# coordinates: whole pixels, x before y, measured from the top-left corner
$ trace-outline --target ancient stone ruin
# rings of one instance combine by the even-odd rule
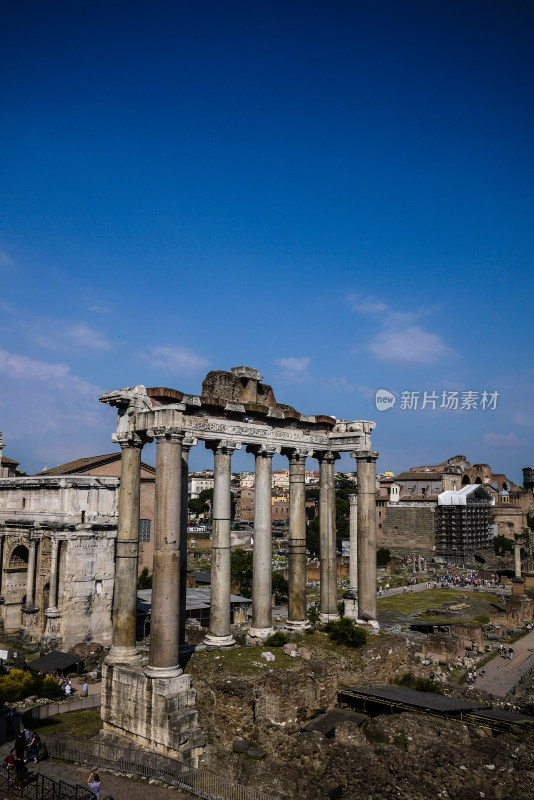
[[[117,431],[112,438],[122,449],[122,475],[120,488],[113,621],[113,643],[103,671],[102,715],[105,733],[128,739],[149,749],[195,761],[201,753],[204,739],[198,727],[194,691],[179,665],[179,645],[185,642],[185,598],[187,555],[187,494],[189,450],[202,440],[214,455],[214,478],[211,600],[208,644],[224,647],[234,643],[230,628],[230,563],[231,453],[244,447],[255,456],[255,508],[251,637],[262,639],[272,632],[271,585],[271,473],[274,453],[288,457],[290,490],[288,627],[298,630],[307,627],[306,580],[305,467],[307,457],[317,458],[320,465],[320,611],[323,622],[337,617],[334,473],[335,460],[345,451],[356,459],[358,478],[357,524],[351,525],[354,551],[358,552],[358,570],[351,580],[354,601],[357,583],[357,619],[376,630],[376,537],[375,466],[378,455],[371,447],[371,433],[376,424],[368,421],[339,421],[327,415],[305,416],[290,406],[277,403],[272,388],[264,384],[257,369],[236,366],[231,372],[213,371],[204,378],[201,395],[190,395],[173,389],[136,387],[106,393],[99,400],[118,409]],[[145,443],[155,439],[157,444],[155,533],[150,650],[147,664],[136,647],[137,574],[141,451]]]

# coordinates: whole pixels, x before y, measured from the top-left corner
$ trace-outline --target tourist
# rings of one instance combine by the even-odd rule
[[[64,693],[66,698],[70,697],[71,691],[71,685],[68,683],[66,683],[64,687]]]
[[[26,747],[26,738],[22,730],[17,736],[15,742],[14,747],[18,759],[23,760],[24,758]]]
[[[25,768],[24,758],[19,756],[16,750],[14,763],[15,777],[15,788],[22,789]]]
[[[39,753],[41,746],[41,742],[39,734],[37,731],[34,731],[33,736],[30,743],[28,752],[29,758],[33,760],[34,763],[38,763],[39,757]]]
[[[513,656],[514,652],[512,647],[511,646],[508,650],[508,656],[510,660],[514,657]]]
[[[4,765],[8,771],[8,773],[12,773],[14,770],[16,758],[16,753],[15,749],[12,749],[9,755],[4,759]]]
[[[12,734],[14,730],[14,720],[15,714],[13,709],[9,709],[6,716],[6,736]]]
[[[82,692],[81,696],[86,697],[88,696],[88,685],[86,680],[85,680],[82,687]]]
[[[471,671],[470,672],[469,670],[467,679],[469,684],[471,684],[473,680],[473,675]]]
[[[101,782],[98,773],[92,772],[89,777],[87,781],[87,785],[89,789],[93,794],[96,800],[100,800]]]

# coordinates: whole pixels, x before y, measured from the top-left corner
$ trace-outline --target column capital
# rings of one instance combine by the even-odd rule
[[[218,455],[231,455],[236,450],[241,449],[242,445],[240,442],[224,439],[216,440],[205,441],[205,447],[211,450]]]
[[[153,435],[157,442],[165,440],[167,441],[182,442],[184,438],[184,431],[180,428],[172,426],[158,426],[147,432],[147,435],[151,438]]]
[[[189,435],[185,435],[182,444],[182,450],[188,452],[190,451],[190,449],[198,444],[198,439]]]
[[[378,451],[352,451],[349,455],[353,458],[358,462],[374,462],[378,459],[379,455]]]
[[[262,444],[250,444],[246,446],[246,452],[253,454],[256,456],[260,456],[272,458],[275,454],[280,452],[280,448],[274,445]]]
[[[358,502],[358,495],[356,494],[349,494],[348,497],[350,506],[357,506]]]
[[[130,432],[112,434],[111,441],[120,445],[121,450],[128,448],[135,448],[142,449],[147,440],[145,436],[134,431],[128,431]]]
[[[333,464],[336,460],[340,459],[340,454],[336,452],[328,451],[320,451],[315,453],[315,457],[320,463],[324,463]]]
[[[302,447],[297,447],[293,448],[282,448],[282,454],[286,456],[291,461],[296,462],[305,461],[309,457],[313,457],[313,450],[308,448]]]

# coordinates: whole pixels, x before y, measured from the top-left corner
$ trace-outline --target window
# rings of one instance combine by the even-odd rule
[[[147,543],[151,541],[151,519],[140,519],[139,532],[139,543]]]

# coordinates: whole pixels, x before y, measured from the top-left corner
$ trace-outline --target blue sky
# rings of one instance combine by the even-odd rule
[[[279,398],[306,412],[375,420],[380,472],[439,462],[459,452],[521,482],[521,466],[533,465],[534,385],[532,350],[533,156],[534,8],[530,2],[231,2],[35,2],[4,0],[0,12],[0,109],[0,425],[9,454],[29,472],[85,455],[112,451],[113,412],[96,402],[100,393],[126,385],[166,385],[198,394],[205,372],[245,364],[258,367]],[[401,391],[499,391],[496,410],[400,409]],[[373,394],[383,387],[399,397],[394,409],[377,413]],[[192,457],[192,467],[210,466],[212,456],[199,446]],[[252,467],[252,456],[238,454],[235,468]]]

